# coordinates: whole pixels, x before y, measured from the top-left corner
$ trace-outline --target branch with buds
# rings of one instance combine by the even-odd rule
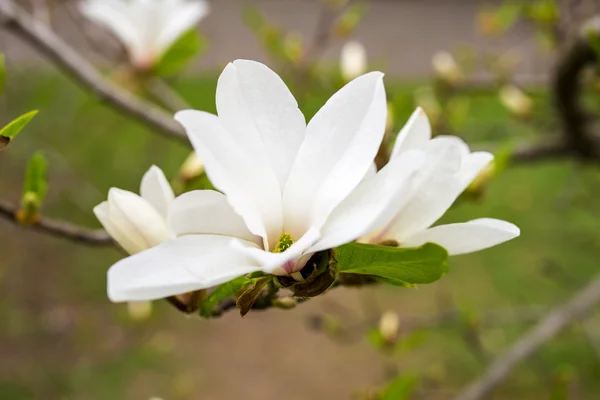
[[[10,0],[0,0],[0,22],[10,31],[26,41],[41,52],[56,66],[96,97],[105,102],[117,111],[126,115],[138,121],[169,138],[187,142],[187,138],[181,128],[170,115],[154,105],[135,96],[109,81],[76,51],[65,42],[50,28],[42,22],[34,18]]]

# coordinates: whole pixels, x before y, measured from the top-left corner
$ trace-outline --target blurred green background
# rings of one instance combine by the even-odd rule
[[[125,305],[109,303],[105,293],[107,268],[122,256],[116,249],[82,247],[0,221],[0,399],[167,399],[343,399],[362,396],[399,376],[416,378],[415,399],[448,399],[484,370],[491,360],[528,329],[547,309],[563,301],[588,282],[598,269],[600,252],[600,169],[571,160],[548,160],[540,163],[510,166],[488,182],[479,197],[464,196],[443,219],[447,222],[463,221],[485,216],[508,220],[522,228],[521,238],[479,253],[451,258],[451,272],[437,283],[412,289],[388,288],[336,289],[290,311],[253,312],[242,319],[234,311],[219,319],[207,321],[180,315],[164,302],[155,302],[150,318],[134,318]],[[164,139],[97,102],[52,69],[26,63],[16,69],[0,102],[0,122],[4,123],[30,109],[40,109],[40,114],[0,157],[0,196],[18,203],[26,162],[34,150],[44,150],[49,162],[49,191],[43,214],[99,228],[90,210],[104,199],[110,186],[137,191],[140,179],[149,166],[156,163],[170,177],[175,177],[190,148]],[[597,399],[600,392],[600,315],[593,315],[584,323],[574,325],[514,371],[490,399]],[[516,118],[500,103],[496,86],[479,86],[451,95],[459,110],[445,128],[471,143],[496,148],[530,139],[543,141],[558,127],[552,101],[544,85],[525,87],[536,105],[526,120]],[[395,310],[403,321],[420,321],[455,312],[456,320],[416,329],[403,322],[399,342],[394,352],[374,346],[369,337],[383,311]],[[176,90],[195,108],[214,112],[214,96],[218,69],[189,72],[172,82]],[[387,74],[386,83],[395,119],[392,132],[397,132],[416,106],[415,93],[432,84],[423,77],[411,79]],[[326,69],[328,85],[316,85],[300,103],[308,119],[338,87],[339,75],[333,67]],[[588,102],[595,104],[598,95],[590,91]]]

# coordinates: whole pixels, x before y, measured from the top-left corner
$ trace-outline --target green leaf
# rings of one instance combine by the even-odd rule
[[[4,92],[3,91],[6,79],[6,75],[5,58],[4,54],[0,53],[0,93]]]
[[[596,55],[598,66],[600,66],[600,34],[594,30],[593,29],[589,29],[586,33],[590,47],[591,47]]]
[[[211,317],[215,306],[220,302],[236,294],[241,289],[252,281],[244,276],[242,276],[220,285],[207,297],[200,303],[199,308],[200,315],[207,318]]]
[[[45,197],[47,190],[47,181],[46,179],[47,163],[46,159],[42,152],[36,152],[31,158],[28,165],[25,177],[25,182],[23,192],[24,197],[29,194],[35,194],[37,198],[41,203]]]
[[[240,311],[240,315],[243,317],[248,313],[256,301],[265,286],[273,279],[270,275],[265,277],[259,278],[253,280],[251,285],[246,288],[240,295],[237,300],[236,304]]]
[[[196,55],[204,51],[207,47],[207,40],[194,29],[192,29],[180,37],[167,51],[155,67],[154,69],[154,73],[159,76],[166,76],[173,75],[181,71],[186,64]]]
[[[343,273],[371,275],[379,277],[388,283],[399,285],[406,285],[430,283],[439,279],[448,271],[447,252],[443,247],[429,242],[418,248],[401,248],[355,243],[350,243],[335,249],[338,270]]]
[[[415,389],[418,382],[417,378],[415,376],[407,375],[403,375],[391,381],[388,385],[382,392],[380,396],[381,400],[405,400],[410,398]]]
[[[25,127],[35,116],[39,111],[35,110],[22,115],[16,119],[11,122],[0,130],[0,150],[7,146]]]

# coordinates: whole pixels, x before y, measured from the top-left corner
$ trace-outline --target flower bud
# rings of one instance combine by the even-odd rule
[[[142,301],[138,302],[128,302],[127,305],[128,312],[131,319],[137,321],[142,321],[147,319],[151,316],[152,312],[152,302],[148,301]]]
[[[192,152],[180,167],[179,174],[180,179],[184,182],[187,182],[199,176],[204,172],[204,168],[203,164],[198,157],[195,152]]]
[[[349,41],[342,47],[341,58],[341,72],[342,76],[345,81],[350,81],[365,73],[367,69],[367,55],[365,47],[359,41]]]
[[[533,102],[528,95],[524,93],[521,89],[516,86],[508,84],[502,87],[499,92],[500,101],[510,112],[519,117],[523,118],[529,116],[533,110]]]
[[[432,64],[435,72],[437,76],[445,82],[453,85],[457,84],[463,81],[463,72],[461,68],[456,61],[452,54],[448,52],[438,52],[433,56],[432,60]]]
[[[154,207],[141,197],[131,192],[119,189],[113,188],[109,191],[108,201],[102,203],[94,208],[95,214],[109,234],[131,255],[153,247],[170,238],[170,234],[165,220]]]
[[[379,326],[379,330],[382,337],[386,344],[393,344],[397,340],[399,333],[400,325],[400,321],[399,317],[397,313],[393,311],[386,311],[382,316],[380,320]]]

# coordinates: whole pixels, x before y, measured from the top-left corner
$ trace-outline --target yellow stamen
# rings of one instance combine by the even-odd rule
[[[288,249],[294,242],[294,241],[290,234],[283,232],[279,238],[275,247],[272,252],[277,253],[281,253]]]

